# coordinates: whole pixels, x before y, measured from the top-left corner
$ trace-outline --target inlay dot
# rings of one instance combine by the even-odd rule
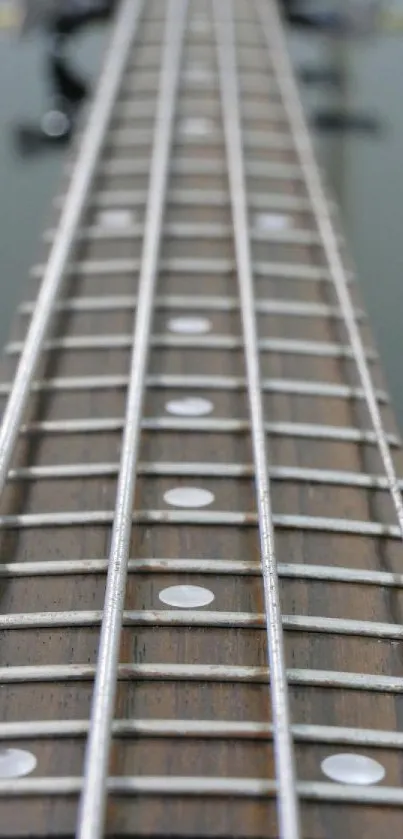
[[[179,124],[180,132],[183,136],[200,137],[210,134],[213,130],[213,125],[212,121],[206,118],[189,118],[184,120]]]
[[[129,210],[123,209],[115,209],[113,210],[103,210],[98,213],[97,218],[97,224],[103,228],[118,229],[124,229],[130,227],[133,222],[133,215]]]
[[[185,74],[185,78],[187,82],[191,83],[191,82],[200,84],[207,83],[211,82],[214,78],[212,72],[207,68],[202,66],[196,65],[189,67]]]
[[[212,325],[210,320],[204,317],[190,316],[188,317],[180,317],[169,319],[167,326],[169,331],[181,334],[205,334],[211,330]]]
[[[210,27],[208,19],[204,18],[195,18],[190,25],[190,31],[194,33],[205,33],[209,31]]]
[[[383,766],[377,761],[366,756],[353,753],[338,753],[330,756],[323,760],[321,766],[323,773],[332,780],[339,783],[355,785],[371,785],[379,782],[385,777],[385,771]]]
[[[11,779],[25,776],[31,773],[35,768],[37,764],[36,757],[30,752],[24,750],[11,748],[9,749],[0,749],[0,779]]]
[[[199,508],[208,506],[214,502],[214,494],[208,490],[192,487],[178,487],[164,493],[164,501],[171,506],[183,508]]]
[[[259,232],[264,233],[276,232],[287,229],[291,226],[291,220],[290,216],[278,213],[260,213],[255,216],[255,227]]]
[[[214,406],[211,401],[203,398],[193,397],[186,397],[181,399],[171,400],[164,405],[167,412],[178,416],[184,416],[193,417],[206,415],[212,412]]]
[[[191,585],[178,585],[166,588],[159,593],[159,598],[164,604],[179,608],[186,609],[198,608],[209,605],[214,599],[214,594],[209,590],[203,587]]]

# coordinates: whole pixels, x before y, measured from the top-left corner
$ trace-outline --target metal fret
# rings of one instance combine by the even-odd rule
[[[214,575],[230,575],[261,576],[261,562],[242,560],[204,559],[162,559],[129,559],[128,574],[159,573],[168,574],[187,573]],[[278,573],[281,578],[342,583],[349,585],[379,586],[389,588],[403,588],[403,574],[323,565],[319,566],[313,565],[278,563]],[[108,559],[72,559],[70,560],[46,560],[35,562],[16,562],[0,565],[0,578],[18,578],[44,576],[62,576],[96,574],[105,574],[108,568]]]
[[[217,526],[228,527],[251,527],[259,524],[259,519],[256,513],[219,510],[210,511],[150,509],[133,512],[131,518],[132,523],[154,525],[189,525],[213,527]],[[391,539],[399,539],[400,528],[395,525],[349,519],[299,515],[295,514],[275,514],[272,518],[273,526],[281,529],[369,536]],[[113,512],[109,510],[91,510],[93,511],[50,512],[27,513],[0,516],[0,527],[8,530],[65,527],[107,525],[113,523]]]
[[[283,316],[297,317],[340,318],[340,312],[336,307],[325,304],[266,298],[261,298],[255,300],[255,313],[264,315],[277,314]],[[170,295],[156,297],[156,309],[168,310],[175,309],[190,311],[194,309],[230,313],[239,311],[239,304],[237,298],[205,295]],[[70,311],[95,313],[99,311],[120,311],[131,310],[137,306],[137,296],[131,295],[107,295],[102,297],[72,298],[59,302],[54,309],[59,312]],[[34,304],[25,302],[20,309],[21,313],[30,314]],[[356,317],[361,320],[365,318],[365,314],[360,310],[356,310]]]
[[[138,680],[157,682],[162,681],[230,683],[267,684],[270,676],[268,667],[229,665],[192,664],[140,664],[126,663],[118,665],[118,679],[122,681]],[[372,674],[292,668],[287,670],[287,682],[293,686],[304,686],[337,689],[400,694],[403,690],[403,678]],[[92,664],[66,664],[62,665],[31,665],[0,667],[0,678],[3,684],[13,684],[38,682],[47,683],[93,681],[96,671],[96,666]]]
[[[302,169],[298,165],[289,163],[249,161],[246,165],[246,173],[249,177],[264,178],[280,180],[284,179],[298,182],[303,179]],[[172,175],[200,176],[226,176],[225,164],[215,160],[173,158],[170,169]],[[147,159],[137,159],[113,159],[100,164],[98,168],[99,175],[113,177],[121,176],[126,177],[148,175],[149,163]]]
[[[274,74],[266,74],[252,65],[252,67],[243,69],[242,76],[239,81],[239,85],[244,93],[252,94],[261,92],[269,94],[269,98],[275,100],[279,98],[271,94],[278,94],[278,86],[276,78]],[[159,79],[157,66],[153,66],[143,70],[141,79],[139,83],[135,88],[135,92],[151,96],[157,87]],[[129,67],[121,89],[121,98],[134,92],[132,88],[136,85],[137,79],[137,75],[136,70],[131,72]],[[218,83],[213,75],[212,80],[211,88],[218,89]],[[247,26],[249,22],[245,22]]]
[[[80,223],[86,199],[90,189],[102,150],[104,139],[130,48],[136,33],[142,7],[142,0],[125,0],[120,9],[107,60],[101,78],[79,155],[73,169],[73,175],[59,223],[58,232],[48,260],[35,310],[25,342],[24,348],[10,393],[9,399],[3,416],[0,432],[0,490],[3,489],[18,431],[29,394],[32,380],[39,360],[43,342],[49,327],[54,305],[62,285],[66,265],[69,258]]]
[[[294,148],[294,143],[289,133],[280,131],[254,130],[245,131],[245,148],[268,150],[290,150]],[[107,147],[114,146],[120,149],[128,147],[133,150],[137,146],[148,145],[152,138],[152,128],[138,128],[124,127],[111,130],[108,135]],[[202,143],[203,147],[215,146],[223,143],[223,139],[219,129],[214,123],[209,131],[200,136],[190,134],[185,137],[178,131],[174,138],[174,144],[181,142],[195,144]]]
[[[255,308],[253,272],[248,229],[248,211],[245,181],[246,172],[251,173],[252,167],[244,164],[239,96],[240,81],[238,77],[232,4],[226,0],[213,0],[213,6],[225,141],[228,164],[228,176],[234,232],[234,237],[247,377],[247,387],[253,451],[265,611],[265,617],[269,659],[271,670],[270,691],[274,728],[274,744],[278,789],[278,815],[280,832],[285,839],[298,839],[300,831],[285,659],[283,644],[279,583],[277,572],[274,539],[274,522],[267,465],[270,461],[264,427],[263,391],[259,366],[258,337]],[[259,163],[260,172],[268,170]]]
[[[250,628],[265,630],[266,614],[236,612],[187,610],[183,612],[176,610],[140,610],[123,612],[122,626],[163,626],[217,628],[234,629]],[[354,636],[379,639],[396,640],[403,640],[403,626],[385,623],[310,616],[282,615],[283,630],[323,634]],[[103,614],[101,610],[84,611],[22,613],[12,613],[0,616],[0,630],[38,629],[95,627],[101,625]]]
[[[284,379],[268,379],[261,382],[262,392],[267,393],[281,393],[293,395],[365,400],[365,393],[361,388],[357,388],[324,382]],[[207,376],[196,375],[192,376],[168,375],[160,375],[147,376],[147,387],[159,389],[205,389],[229,391],[238,391],[246,389],[247,384],[243,378],[220,376]],[[33,392],[125,389],[128,384],[128,376],[122,375],[112,375],[98,376],[94,376],[50,378],[33,382],[31,388]],[[388,394],[381,390],[376,390],[376,397],[379,402],[385,404],[389,402]],[[0,383],[0,395],[7,395],[12,388],[9,384]]]
[[[267,262],[254,262],[253,266],[255,275],[282,279],[288,279],[298,281],[311,281],[315,282],[330,281],[330,274],[326,268],[307,264],[293,263],[275,263]],[[235,262],[225,259],[194,258],[185,259],[179,258],[160,261],[160,270],[185,274],[191,273],[200,274],[227,275],[235,272]],[[89,260],[72,264],[66,270],[67,275],[100,276],[117,274],[130,275],[138,272],[140,264],[138,260],[128,259],[116,259],[112,260]],[[31,275],[35,278],[41,278],[45,270],[45,266],[38,265],[32,269]]]
[[[265,423],[265,432],[273,436],[279,436],[331,441],[350,442],[366,445],[377,445],[377,439],[374,432],[347,427],[339,426],[278,422],[280,423]],[[142,429],[149,431],[161,431],[211,433],[245,433],[249,431],[250,427],[249,421],[233,419],[184,419],[173,417],[145,417],[142,421]],[[120,432],[124,424],[124,418],[98,418],[92,419],[55,420],[35,422],[21,426],[20,434],[85,434],[109,432]],[[388,441],[391,446],[400,447],[401,443],[400,438],[393,434],[388,434]]]
[[[139,279],[139,297],[133,329],[133,342],[118,482],[111,540],[110,556],[91,714],[91,724],[85,759],[85,777],[78,820],[77,839],[101,839],[104,827],[111,730],[116,692],[121,627],[130,544],[137,461],[140,438],[146,372],[149,353],[149,336],[151,329],[165,206],[184,31],[187,9],[187,0],[169,0],[166,19],[151,163],[144,238]]]
[[[363,489],[388,490],[387,477],[356,472],[280,466],[269,466],[268,472],[273,481],[291,482],[363,488]],[[196,477],[237,479],[254,477],[254,464],[190,462],[156,462],[138,464],[137,474],[142,476]],[[28,481],[74,479],[101,477],[116,477],[119,473],[119,463],[102,462],[98,463],[85,463],[23,467],[9,470],[8,481]],[[397,482],[403,491],[403,478]]]
[[[142,737],[188,739],[271,740],[273,739],[273,724],[249,721],[160,719],[114,719],[112,726],[113,736],[121,738],[138,738]],[[292,731],[295,741],[303,743],[360,746],[386,749],[403,749],[403,734],[399,732],[367,729],[329,726],[293,724]],[[80,738],[88,733],[89,725],[87,720],[47,720],[45,721],[23,721],[15,723],[0,723],[0,736],[2,740],[21,738],[27,739],[64,738]]]
[[[276,121],[285,122],[285,114],[283,105],[279,102],[270,102],[270,104],[264,101],[254,102],[252,96],[242,104],[242,112],[244,116],[250,119],[263,121],[270,117],[272,121]],[[153,118],[155,114],[155,104],[151,101],[147,101],[135,101],[118,102],[114,112],[115,117],[119,120],[135,120]],[[201,97],[198,101],[198,115],[202,116],[206,115],[209,116],[212,112],[219,115],[218,105],[213,101]],[[194,89],[191,94],[192,99],[184,97],[182,101],[182,107],[185,111],[193,101],[193,97],[198,91],[198,86],[194,85]]]
[[[222,224],[173,222],[165,224],[164,235],[176,239],[184,240],[188,239],[213,240],[225,240],[231,236],[231,229],[228,225]],[[293,228],[282,230],[259,231],[252,227],[251,236],[253,241],[281,244],[314,246],[321,243],[317,233],[308,229]],[[110,228],[95,224],[95,225],[81,228],[76,238],[77,241],[110,241],[135,240],[142,239],[144,227],[140,224],[130,224],[121,229]],[[58,233],[53,228],[44,232],[43,240],[47,243],[52,243]]]
[[[354,354],[358,371],[372,423],[378,439],[378,444],[401,532],[403,538],[403,504],[391,453],[384,431],[382,419],[374,386],[365,355],[361,337],[354,314],[353,306],[346,282],[344,265],[340,255],[337,238],[327,206],[326,197],[317,165],[312,141],[309,135],[302,107],[300,103],[290,60],[287,51],[277,6],[272,3],[268,4],[261,0],[255,0],[259,21],[267,46],[270,50],[279,90],[294,135],[296,149],[307,188],[317,220],[317,225],[341,310]]]
[[[227,193],[223,190],[215,189],[170,189],[167,206],[218,207],[224,208],[229,207],[229,201]],[[305,212],[311,214],[311,204],[306,198],[296,195],[268,193],[269,194],[252,194],[249,198],[249,204],[252,210],[264,211]],[[146,192],[141,190],[109,190],[105,189],[97,192],[88,203],[91,208],[100,209],[119,207],[131,208],[135,209],[144,207],[146,200]],[[64,195],[56,197],[54,204],[58,209],[64,204]]]
[[[131,96],[134,92],[149,95],[155,93],[159,82],[158,68],[154,63],[143,70],[141,78],[136,86],[136,82],[138,81],[136,68],[132,71],[129,64],[121,90],[121,98],[128,93]],[[243,92],[254,93],[262,92],[270,94],[269,98],[271,101],[271,94],[278,94],[278,85],[275,75],[271,73],[266,74],[261,70],[252,65],[248,67],[243,68],[242,78],[240,78],[240,87]],[[214,87],[218,90],[218,82],[212,73],[212,78],[214,83]],[[251,25],[249,21],[244,21],[246,26]]]
[[[261,338],[258,343],[260,352],[268,352],[289,355],[334,358],[353,358],[353,353],[349,347],[341,344],[319,341],[298,341],[290,339],[279,339]],[[241,338],[235,338],[230,335],[218,335],[210,334],[198,336],[162,334],[150,336],[150,346],[155,349],[176,348],[208,350],[226,350],[230,351],[242,349],[243,343]],[[90,334],[53,339],[44,342],[43,351],[108,351],[114,349],[130,349],[132,340],[131,336],[123,334],[101,335]],[[23,346],[23,341],[14,341],[5,346],[5,353],[12,356],[21,353]],[[371,350],[366,350],[366,356],[372,362],[377,359],[377,354]]]
[[[170,189],[168,197],[168,206],[221,207],[229,207],[229,200],[226,192],[218,189]],[[278,210],[293,212],[304,212],[311,213],[311,204],[306,198],[296,195],[278,194],[252,194],[249,199],[250,207],[255,210],[265,211]],[[91,208],[111,208],[115,207],[136,208],[143,208],[146,201],[146,192],[139,190],[128,191],[124,190],[101,190],[96,193],[88,203]],[[54,205],[59,208],[64,204],[64,195],[55,198]]]
[[[208,798],[224,797],[233,798],[274,798],[278,792],[276,781],[256,779],[190,776],[179,777],[165,776],[129,776],[109,777],[107,784],[108,792],[123,795],[139,795]],[[300,798],[315,801],[338,802],[374,805],[403,806],[403,792],[401,788],[384,786],[367,788],[360,786],[349,786],[318,782],[297,782],[296,789]],[[14,781],[0,781],[0,797],[74,796],[80,793],[83,783],[80,777],[40,777]]]

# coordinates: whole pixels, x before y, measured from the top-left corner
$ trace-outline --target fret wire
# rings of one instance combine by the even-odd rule
[[[229,207],[229,200],[226,192],[218,189],[203,189],[191,188],[175,189],[171,188],[168,195],[168,206],[210,206]],[[312,212],[311,205],[308,199],[297,195],[277,194],[270,193],[250,195],[249,201],[252,209],[264,210],[269,211],[274,209],[295,212]],[[103,208],[109,208],[117,206],[144,208],[147,192],[139,190],[128,191],[122,190],[109,190],[103,189],[95,193],[88,203],[88,207]],[[59,208],[63,205],[65,198],[63,194],[54,200],[54,205]]]
[[[365,489],[388,490],[389,486],[386,477],[357,472],[280,466],[269,466],[268,471],[272,481],[282,481],[352,487]],[[196,477],[219,478],[253,478],[255,472],[253,463],[175,462],[155,461],[138,464],[137,475],[142,476]],[[86,463],[51,464],[43,466],[34,466],[11,469],[8,475],[8,481],[27,481],[71,479],[102,477],[116,477],[119,472],[119,462]],[[403,478],[397,482],[403,491]]]
[[[259,352],[331,358],[352,358],[353,354],[351,349],[343,344],[320,341],[308,341],[288,339],[271,339],[261,338],[258,342]],[[83,351],[108,351],[114,349],[121,349],[125,350],[130,348],[132,339],[130,334],[121,334],[76,335],[44,341],[43,351],[51,352],[63,350],[78,352]],[[150,337],[150,346],[156,349],[175,348],[196,349],[208,351],[213,350],[235,351],[243,348],[242,339],[224,334],[203,335],[203,336],[172,335],[168,333],[155,335]],[[4,352],[10,356],[19,355],[24,345],[23,341],[14,341],[6,345]],[[378,358],[375,352],[368,350],[365,354],[370,361],[374,361]]]
[[[152,681],[193,682],[265,684],[269,683],[269,667],[255,666],[195,664],[142,664],[124,663],[118,665],[118,680],[123,681]],[[401,694],[403,690],[403,677],[350,672],[291,668],[287,672],[288,684],[294,686],[304,686],[380,693]],[[79,664],[47,665],[27,665],[0,667],[0,678],[3,684],[34,683],[83,682],[93,681],[97,667],[91,663]]]
[[[365,392],[360,388],[323,382],[286,379],[268,379],[261,382],[261,388],[264,393],[280,393],[293,395],[364,400]],[[146,381],[148,387],[158,389],[178,389],[182,390],[193,389],[207,389],[225,391],[241,391],[246,389],[247,384],[244,378],[221,376],[197,375],[192,376],[171,374],[149,375]],[[88,390],[104,390],[125,389],[128,385],[128,375],[111,375],[77,376],[46,379],[32,382],[31,392],[52,391],[62,392]],[[389,403],[388,393],[378,389],[375,394],[379,402],[385,404]],[[0,383],[0,395],[7,395],[11,389],[11,384]]]
[[[327,206],[327,202],[313,146],[299,97],[276,3],[266,3],[262,0],[255,0],[261,30],[274,64],[279,89],[293,134],[303,176],[317,220],[317,228],[321,236],[323,247],[346,326],[372,423],[378,439],[378,444],[402,536],[403,538],[403,504],[392,457],[385,433],[374,386],[366,359],[360,333],[355,319],[353,306],[346,282],[344,265],[340,255],[337,238]]]
[[[330,273],[324,267],[295,263],[275,263],[267,262],[254,262],[254,275],[276,279],[287,279],[299,281],[319,282],[324,281],[331,282]],[[226,276],[235,272],[235,263],[228,259],[212,258],[172,258],[160,261],[160,270],[183,274],[193,273],[210,274],[220,274]],[[138,272],[140,264],[139,260],[133,259],[116,259],[112,260],[90,260],[76,263],[66,267],[67,275],[75,275],[80,274],[84,276],[119,274],[132,274]],[[40,264],[32,269],[31,274],[32,278],[41,278],[46,267]]]
[[[270,460],[264,428],[264,416],[255,309],[253,272],[248,229],[248,211],[246,193],[246,173],[254,170],[244,162],[241,120],[239,105],[240,80],[238,75],[235,34],[232,3],[225,0],[213,0],[213,10],[225,141],[238,279],[247,376],[247,384],[255,474],[256,491],[268,649],[271,671],[270,692],[274,725],[274,745],[276,769],[278,781],[278,815],[280,832],[285,839],[298,839],[300,832],[285,658],[283,643],[279,587],[274,544],[274,527],[267,464]],[[287,166],[288,176],[295,171],[295,167]],[[259,164],[260,172],[267,169]]]
[[[266,626],[266,614],[231,611],[163,610],[144,610],[123,611],[122,626],[164,626],[239,629],[243,628],[264,630]],[[403,627],[397,624],[303,615],[282,615],[282,629],[288,631],[351,636],[399,641],[403,639]],[[95,627],[101,624],[103,614],[102,610],[83,610],[81,611],[56,611],[25,613],[11,613],[0,616],[0,630],[5,631],[25,629],[70,628]]]
[[[49,256],[34,313],[2,420],[0,432],[0,491],[3,490],[10,461],[29,394],[32,381],[40,356],[43,342],[49,327],[54,305],[63,283],[65,268],[71,252],[98,163],[121,79],[130,47],[136,35],[143,0],[126,0],[120,10],[112,37],[109,52],[101,77],[79,154],[73,168],[73,174],[58,227],[58,233]]]
[[[216,798],[274,798],[277,793],[276,781],[246,778],[233,778],[193,776],[175,777],[177,776],[160,776],[108,777],[107,788],[110,793],[118,795],[126,795],[173,796],[199,798],[207,797]],[[384,786],[365,788],[358,786],[337,785],[333,783],[313,782],[298,782],[295,787],[301,799],[323,802],[350,803],[374,805],[403,806],[403,790],[399,787]],[[0,781],[0,797],[73,796],[78,795],[82,788],[82,779],[78,777],[56,777],[52,776]]]
[[[350,519],[290,514],[274,514],[273,525],[279,529],[309,531],[379,537],[393,539],[399,539],[400,528],[396,525]],[[214,511],[188,510],[171,510],[149,509],[136,511],[132,515],[131,521],[138,524],[159,525],[183,525],[231,527],[254,527],[260,522],[256,513],[219,510]],[[0,515],[0,526],[7,530],[20,529],[34,529],[51,527],[102,526],[113,523],[113,512],[109,510],[92,510],[88,511],[54,512],[50,513],[44,512],[9,515]]]
[[[278,314],[284,316],[311,317],[341,317],[338,309],[330,305],[295,300],[264,298],[260,298],[255,301],[255,310],[257,314]],[[239,305],[235,298],[231,297],[204,295],[161,295],[156,297],[156,309],[179,309],[183,310],[202,309],[206,311],[214,311],[230,313],[239,311]],[[59,312],[70,311],[95,313],[99,311],[123,310],[132,309],[137,305],[137,295],[106,295],[102,297],[72,297],[58,303],[55,310]],[[31,314],[34,304],[29,302],[21,305],[20,310],[21,314]],[[362,320],[366,315],[360,310],[356,310],[357,317]]]
[[[78,819],[77,839],[100,839],[103,834],[107,799],[106,785],[108,772],[112,722],[116,692],[122,615],[124,603],[132,524],[132,513],[136,479],[136,469],[139,445],[149,346],[160,254],[174,124],[187,6],[187,0],[170,0],[167,8],[152,151],[140,273],[138,304],[133,327],[133,343],[115,508],[111,540],[110,557],[91,714],[91,723],[85,758],[85,778]]]
[[[242,103],[242,113],[249,118],[264,122],[270,116],[272,120],[276,119],[281,122],[285,122],[285,114],[283,105],[279,102],[271,102],[270,107],[266,109],[266,102],[256,102],[250,97],[246,102]],[[114,113],[114,117],[120,121],[125,119],[134,120],[149,118],[153,118],[155,110],[152,102],[140,101],[130,101],[124,102],[118,101]],[[211,111],[218,112],[218,107],[214,102],[205,99],[204,96],[198,100],[197,106],[199,115],[209,115]],[[186,99],[186,94],[182,102],[182,107],[185,111],[189,104],[194,105],[194,95],[198,92],[195,89],[192,93],[192,99]]]
[[[120,100],[126,93],[126,88],[130,88],[129,92],[130,96],[134,93],[142,92],[154,94],[159,80],[158,67],[154,64],[142,68],[142,73],[139,85],[135,91],[132,90],[138,79],[137,67],[131,69],[130,64],[127,68],[120,92]],[[279,90],[278,84],[275,73],[268,72],[258,69],[253,64],[248,67],[243,67],[239,81],[239,85],[241,92],[250,92],[251,83],[257,83],[256,87],[261,89],[266,93],[273,93],[278,94]],[[213,74],[214,84],[218,94],[218,80]],[[249,21],[245,20],[243,25],[252,27],[254,25]],[[148,84],[152,89],[148,90]],[[277,95],[274,99],[278,99]]]
[[[272,162],[264,162],[250,161],[246,166],[246,173],[249,177],[274,179],[279,180],[285,179],[300,182],[303,178],[302,168],[295,164]],[[218,176],[225,176],[226,172],[225,164],[215,160],[174,159],[171,164],[170,170],[172,175],[179,175],[195,177],[207,175]],[[114,159],[100,164],[98,170],[100,175],[108,177],[120,176],[125,177],[147,175],[149,165],[147,159]]]
[[[161,573],[166,574],[189,573],[200,574],[261,576],[261,562],[240,560],[166,559],[166,558],[128,560],[128,573]],[[311,565],[278,563],[278,571],[280,578],[330,582],[398,588],[403,588],[403,574],[323,565],[319,566]],[[23,577],[104,574],[108,567],[108,559],[72,559],[70,560],[49,560],[5,563],[0,566],[0,577],[11,578],[19,578]]]
[[[219,223],[204,223],[173,222],[165,224],[164,235],[176,240],[197,239],[201,241],[224,240],[230,236],[231,228],[227,225]],[[261,231],[253,228],[250,234],[253,241],[271,244],[285,244],[291,246],[314,246],[320,244],[319,235],[314,231],[307,229],[292,228],[288,230],[277,230]],[[121,242],[123,239],[129,241],[142,239],[144,225],[131,223],[120,230],[105,227],[100,224],[82,226],[75,240],[92,242],[103,241]],[[58,233],[53,227],[43,233],[43,242],[52,243]]]
[[[369,445],[377,445],[377,440],[374,432],[349,427],[313,424],[279,422],[277,423],[265,423],[265,431],[272,436],[279,436],[355,443]],[[169,417],[143,417],[142,424],[143,429],[151,432],[160,431],[171,431],[209,433],[244,433],[249,431],[250,425],[248,420],[227,419],[200,419]],[[80,434],[110,432],[118,432],[122,430],[124,422],[123,418],[96,418],[94,419],[72,419],[34,422],[21,427],[21,434]],[[390,433],[388,437],[390,445],[400,447],[401,443],[400,438]]]
[[[155,94],[157,86],[159,82],[159,67],[153,62],[147,66],[143,66],[139,84],[135,92],[133,88],[138,80],[137,67],[132,68],[130,64],[127,67],[120,91],[120,99],[122,94],[126,92],[126,87],[130,87],[130,95],[134,93],[142,92]],[[240,76],[239,85],[241,92],[248,90],[251,82],[256,82],[265,92],[278,94],[279,88],[275,73],[264,71],[252,64],[250,66],[242,68],[242,76]],[[218,93],[218,80],[215,73],[211,75],[214,79],[215,85]],[[252,29],[253,23],[245,19],[244,26],[248,26]],[[153,90],[145,89],[148,84]],[[152,46],[149,42],[148,47]]]
[[[245,131],[245,147],[250,149],[277,150],[292,150],[294,146],[289,134],[281,131],[265,130],[255,130]],[[107,147],[114,145],[120,150],[127,147],[131,149],[137,146],[147,145],[152,139],[152,128],[138,128],[124,127],[109,130],[107,141]],[[218,129],[214,127],[210,132],[202,137],[186,135],[186,143],[198,145],[201,141],[204,146],[215,146],[223,144],[223,139]],[[174,146],[185,140],[177,133],[174,139]]]
[[[114,737],[126,738],[135,737],[199,739],[273,740],[273,727],[271,723],[249,721],[166,719],[114,719],[112,729]],[[300,743],[317,745],[321,744],[363,746],[368,748],[403,749],[403,733],[383,730],[314,725],[294,724],[292,730],[295,741]],[[69,737],[80,738],[88,734],[89,724],[87,720],[64,720],[58,720],[9,722],[0,724],[0,738],[6,740],[21,738],[26,739],[64,738]]]

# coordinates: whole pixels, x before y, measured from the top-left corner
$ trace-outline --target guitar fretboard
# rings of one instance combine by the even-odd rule
[[[275,0],[122,0],[95,98],[72,155],[44,242],[43,261],[34,267],[29,299],[23,303],[2,363],[3,422],[0,437],[2,611],[0,617],[0,837],[236,837],[240,839],[370,839],[399,834],[402,818],[402,555],[401,448],[389,400],[334,206],[326,194],[295,85],[278,8]]]

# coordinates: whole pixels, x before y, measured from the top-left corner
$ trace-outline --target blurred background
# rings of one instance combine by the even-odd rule
[[[387,23],[365,37],[334,38],[328,35],[290,29],[289,38],[293,59],[300,75],[303,102],[313,129],[320,160],[340,207],[351,252],[357,268],[363,298],[370,318],[400,426],[403,431],[403,389],[401,382],[403,335],[401,320],[403,309],[403,126],[402,88],[403,68],[403,0],[395,0],[385,6],[394,13]],[[40,238],[49,217],[50,204],[57,191],[66,148],[61,145],[24,158],[18,152],[9,126],[23,120],[36,120],[49,104],[45,70],[43,36],[35,32],[28,40],[21,41],[16,31],[15,0],[0,0],[0,263],[1,267],[0,344],[4,345],[8,337],[10,322],[21,299],[27,295],[28,273],[39,252]],[[93,79],[101,61],[108,26],[94,29],[74,39],[68,49],[75,65]],[[334,0],[330,7],[341,9],[348,6],[349,0]],[[326,0],[322,0],[315,8],[325,9]]]

